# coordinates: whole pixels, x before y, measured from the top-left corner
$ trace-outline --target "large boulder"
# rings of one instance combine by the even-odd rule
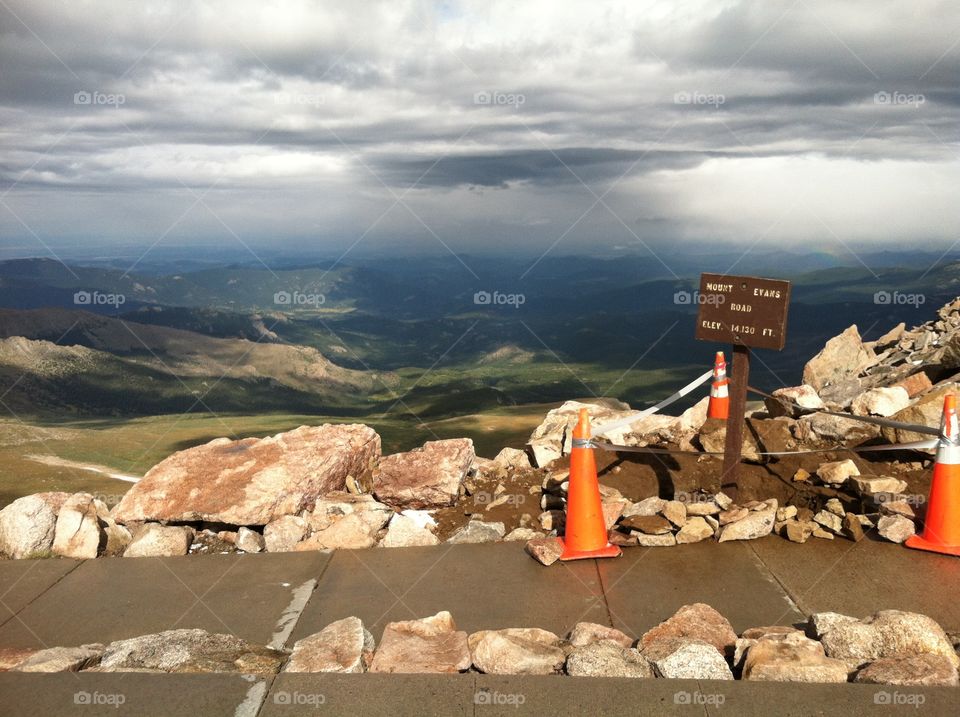
[[[776,389],[771,394],[775,399],[765,398],[764,403],[770,417],[778,417],[785,416],[795,418],[799,417],[805,413],[797,408],[819,410],[825,409],[825,405],[813,387],[809,385],[804,384],[799,386]]]
[[[264,527],[264,539],[265,547],[268,552],[286,552],[293,551],[296,545],[302,541],[310,532],[310,525],[306,518],[299,516],[289,515],[278,518]]]
[[[865,416],[871,415],[885,417],[891,416],[907,407],[910,402],[909,394],[905,388],[898,386],[890,386],[871,389],[865,392],[853,400],[851,404],[851,411],[854,415]]]
[[[683,606],[671,617],[645,633],[640,640],[640,645],[644,650],[655,642],[668,638],[693,638],[710,644],[722,655],[731,654],[737,641],[737,636],[728,620],[710,606],[703,603],[695,603]]]
[[[124,557],[158,557],[181,556],[188,552],[193,534],[191,529],[183,526],[167,526],[151,523],[143,526],[137,532],[123,554]]]
[[[474,666],[482,672],[489,674],[551,674],[560,672],[566,659],[566,654],[560,645],[560,638],[553,633],[539,628],[509,628],[500,630],[484,630],[469,635],[469,646]]]
[[[426,442],[423,447],[408,452],[385,456],[374,473],[373,492],[379,500],[397,509],[429,509],[453,505],[458,497],[461,485],[476,457],[472,439],[461,438]]]
[[[875,353],[864,345],[856,325],[852,325],[839,335],[830,339],[819,353],[806,364],[803,373],[803,383],[811,386],[822,394],[822,390],[826,387],[856,376],[865,368],[875,363],[877,359]]]
[[[566,673],[575,677],[614,677],[647,678],[654,677],[654,672],[649,662],[637,650],[623,646],[612,641],[606,640],[575,648],[566,659]]]
[[[396,673],[453,673],[466,671],[472,665],[466,632],[458,631],[449,612],[444,611],[427,618],[389,623],[385,627],[380,646],[377,650],[369,668],[369,672]]]
[[[259,645],[253,645],[233,635],[213,634],[200,629],[178,629],[114,642],[107,646],[100,663],[99,671],[120,672],[135,670],[145,670],[175,673],[210,673],[233,672],[245,674],[276,674],[285,656],[283,652]]]
[[[375,646],[374,638],[358,617],[349,617],[329,624],[321,631],[300,640],[295,644],[285,672],[311,673],[315,672],[364,673],[372,660]]]
[[[767,635],[756,641],[747,651],[743,669],[743,679],[748,680],[818,683],[842,683],[847,681],[848,669],[843,661],[827,657],[821,644],[797,632]]]
[[[856,674],[854,681],[859,683],[878,684],[888,684],[915,687],[928,686],[958,686],[958,669],[947,657],[937,654],[924,653],[917,655],[882,658],[870,663]]]
[[[858,445],[875,438],[880,435],[880,427],[876,425],[859,421],[855,419],[821,413],[817,413],[804,416],[797,420],[793,427],[793,433],[799,443],[805,447],[832,447],[839,444],[845,446]]]
[[[76,493],[65,501],[59,512],[56,525],[54,542],[52,549],[55,554],[65,557],[77,559],[89,559],[96,558],[101,549],[106,546],[106,535],[101,517],[107,517],[108,511],[106,505],[88,493]]]
[[[26,496],[15,500],[0,511],[0,552],[14,559],[45,556],[52,549],[58,512],[71,494],[63,492],[47,492]]]
[[[828,656],[842,660],[852,668],[860,667],[867,663],[883,658],[910,655],[931,654],[944,656],[955,667],[960,666],[960,659],[941,626],[928,616],[896,610],[883,610],[863,620],[838,615],[825,624],[822,620],[818,623],[815,615],[810,618],[815,630],[822,631],[820,639]]]
[[[960,393],[960,383],[949,383],[938,387],[917,399],[912,404],[892,415],[890,419],[894,421],[910,424],[922,425],[927,427],[939,429],[943,413],[944,396],[949,393]],[[916,432],[901,428],[882,427],[882,434],[885,440],[892,443],[913,442],[930,439],[930,435]]]
[[[233,440],[222,438],[174,454],[155,466],[129,490],[113,513],[118,522],[145,521],[206,521],[240,525],[264,525],[280,517],[312,509],[318,499],[329,492],[344,489],[348,475],[356,478],[369,472],[371,465],[380,457],[380,438],[373,429],[360,424],[338,425],[325,424],[320,426],[305,426],[270,437]]]
[[[703,640],[690,637],[669,637],[658,639],[643,647],[642,654],[653,666],[657,676],[674,679],[686,679],[733,680],[734,676],[724,657],[716,650],[714,645]]]

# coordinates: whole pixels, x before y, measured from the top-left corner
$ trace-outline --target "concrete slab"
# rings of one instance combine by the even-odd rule
[[[476,682],[476,716],[562,714],[601,715],[627,714],[653,717],[663,715],[705,715],[704,705],[692,703],[692,697],[699,688],[696,680],[673,680],[617,678],[576,678],[560,676],[508,676],[478,675]]]
[[[788,600],[786,594],[752,552],[746,543],[751,541],[722,543],[706,542],[665,548],[626,548],[621,559],[597,561],[614,626],[637,638],[685,604],[703,602],[713,607],[726,617],[738,633],[752,626],[793,623],[804,618]],[[783,543],[781,538],[769,538]]]
[[[879,610],[892,608],[923,613],[935,619],[948,631],[960,631],[960,601],[955,600],[960,587],[960,558],[911,550],[895,544],[866,539],[858,543],[839,539],[831,541],[812,539],[803,545],[772,539],[750,542],[751,547],[804,612],[831,611],[862,617]]]
[[[360,617],[379,641],[386,622],[419,618],[449,609],[460,629],[468,631],[519,626],[540,627],[565,635],[577,621],[586,620],[608,624],[609,617],[605,607],[594,560],[543,567],[524,552],[522,543],[492,543],[471,545],[336,551],[321,583],[298,623],[293,638],[298,639],[318,631],[333,621],[353,615]]]
[[[952,715],[960,714],[960,691],[956,688],[908,688],[883,685],[835,684],[805,684],[789,683],[700,681],[698,701],[704,703],[708,715],[748,717],[767,717],[772,714],[784,717],[807,717],[811,715],[865,715],[869,714]]]
[[[0,717],[46,717],[52,715],[136,715],[146,717],[195,717],[199,716],[255,717],[261,700],[269,687],[269,680],[252,681],[239,675],[217,674],[191,675],[171,675],[132,673],[100,674],[94,673],[24,674],[2,673],[0,677]]]
[[[14,615],[60,580],[79,565],[78,561],[62,559],[43,559],[39,560],[0,560],[0,625],[12,619]]]
[[[329,674],[292,674],[277,676],[258,717],[275,717],[310,714],[362,715],[366,717],[393,717],[405,715],[474,715],[475,676],[471,674],[457,675],[420,675],[374,674],[341,675]]]
[[[269,643],[297,588],[321,575],[330,558],[329,553],[303,553],[194,556],[175,558],[103,558],[85,562],[18,614],[21,622],[12,620],[0,627],[0,647],[34,647],[110,641],[177,628],[200,628],[215,632],[230,633],[260,644]]]

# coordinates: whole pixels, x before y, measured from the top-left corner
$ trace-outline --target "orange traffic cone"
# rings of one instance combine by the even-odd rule
[[[909,548],[960,556],[960,429],[958,425],[955,394],[947,394],[944,399],[944,405],[940,436],[922,535],[911,536],[905,543]]]
[[[618,557],[621,553],[620,548],[609,543],[602,507],[594,453],[590,441],[591,431],[588,413],[586,408],[580,410],[578,422],[574,429],[572,440],[565,534],[563,539],[564,549],[560,557],[563,561],[589,558]]]
[[[718,351],[716,355],[708,409],[708,418],[728,419],[729,411],[729,381],[726,375],[726,363],[723,351]]]

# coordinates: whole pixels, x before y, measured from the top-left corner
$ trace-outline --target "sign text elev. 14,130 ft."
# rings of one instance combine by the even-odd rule
[[[784,346],[791,285],[788,281],[745,276],[731,276],[703,273],[700,283],[699,310],[695,335],[697,339],[768,349],[781,350]]]

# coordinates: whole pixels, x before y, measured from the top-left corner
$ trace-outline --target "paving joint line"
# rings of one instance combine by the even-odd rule
[[[607,615],[608,624],[612,628],[616,627],[613,622],[613,615],[609,605],[606,586],[603,577],[599,568],[599,559],[593,559],[594,565],[597,575],[598,582],[603,600],[604,607]]]
[[[73,567],[62,575],[33,598],[15,613],[11,611],[11,615],[7,619],[0,622],[0,627],[4,626],[10,621],[18,617],[21,613],[57,585],[69,575],[79,568],[82,564],[87,562],[87,560],[82,560],[78,561],[72,561],[75,563]]]
[[[774,582],[781,590],[791,606],[801,615],[808,618],[811,612],[805,608],[800,603],[801,596],[795,597],[784,582],[779,578],[773,570],[763,559],[752,544],[753,541],[743,541],[747,543],[747,547],[754,560],[760,567],[763,574]]]

